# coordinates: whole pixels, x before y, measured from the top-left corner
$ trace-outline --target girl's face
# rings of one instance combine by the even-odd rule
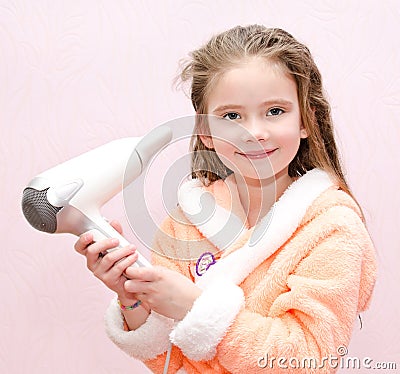
[[[222,162],[235,173],[240,173],[244,178],[261,179],[266,179],[278,174],[288,173],[288,166],[295,156],[299,147],[301,138],[307,138],[307,133],[302,125],[297,95],[297,87],[294,79],[278,66],[260,58],[254,58],[248,62],[228,71],[222,75],[213,88],[209,96],[207,111],[211,116],[209,121],[211,137],[202,136],[202,140],[208,148],[214,148]],[[224,118],[223,122],[216,118]]]

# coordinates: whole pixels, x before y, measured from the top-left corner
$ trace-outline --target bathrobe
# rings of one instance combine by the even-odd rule
[[[326,360],[330,357],[342,357],[349,342],[353,326],[360,312],[364,311],[369,305],[376,277],[376,259],[373,245],[362,219],[361,211],[353,199],[338,187],[333,178],[320,169],[313,169],[293,182],[256,226],[249,228],[237,194],[231,183],[232,175],[205,188],[198,180],[190,180],[181,186],[178,195],[179,205],[175,212],[165,220],[155,239],[152,263],[178,271],[191,278],[203,291],[182,321],[175,321],[152,311],[144,324],[134,331],[127,331],[116,298],[111,302],[105,317],[106,330],[111,340],[129,355],[142,361],[155,373],[162,373],[168,349],[172,345],[168,373],[323,373],[334,373],[337,369]]]

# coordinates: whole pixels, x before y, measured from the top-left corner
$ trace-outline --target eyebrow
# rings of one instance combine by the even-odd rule
[[[262,106],[278,105],[287,106],[292,106],[294,102],[281,98],[273,98],[275,99],[270,99],[263,102],[259,105]],[[242,109],[245,107],[244,106],[236,104],[225,104],[219,106],[212,110],[212,113],[222,112],[229,109]]]

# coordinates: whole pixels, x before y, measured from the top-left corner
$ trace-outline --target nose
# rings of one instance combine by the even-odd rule
[[[242,140],[247,143],[254,142],[263,142],[267,141],[269,137],[269,133],[267,128],[267,124],[265,122],[262,118],[255,117],[251,117],[244,123]]]

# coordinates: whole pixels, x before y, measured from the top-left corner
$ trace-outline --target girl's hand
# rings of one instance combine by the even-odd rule
[[[158,313],[170,318],[177,320],[183,319],[192,306],[195,300],[199,297],[202,292],[190,279],[179,273],[160,266],[145,268],[127,267],[126,272],[128,279],[125,283],[125,291],[129,294],[135,294],[136,298],[147,304],[150,308]]]
[[[86,257],[87,265],[88,269],[110,289],[118,294],[121,302],[128,304],[132,301],[132,303],[136,300],[135,296],[125,290],[124,285],[126,278],[124,275],[125,270],[130,266],[134,264],[138,257],[136,252],[136,248],[132,245],[108,253],[105,251],[117,247],[119,242],[118,239],[106,239],[93,243],[93,235],[88,231],[79,238],[74,247],[76,251]],[[118,222],[114,221],[109,223],[122,235],[122,230],[121,226]]]

